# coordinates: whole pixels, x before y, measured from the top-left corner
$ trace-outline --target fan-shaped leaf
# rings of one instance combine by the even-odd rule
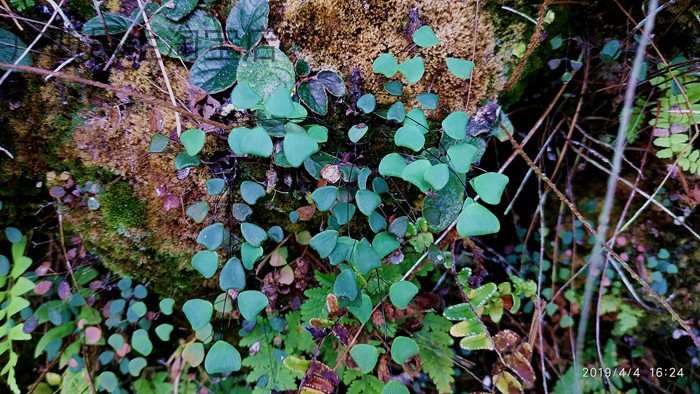
[[[223,242],[225,229],[222,223],[217,223],[210,225],[201,230],[197,238],[197,243],[206,247],[210,250],[215,250],[220,247]]]
[[[458,218],[457,226],[456,226],[458,234],[463,237],[479,236],[484,235],[497,233],[500,229],[500,224],[497,217],[486,208],[475,201],[468,205],[469,200],[468,199]]]
[[[321,258],[327,258],[334,250],[337,244],[338,238],[338,232],[334,230],[325,230],[311,238],[309,245],[316,250]]]
[[[259,126],[247,131],[244,138],[240,141],[240,145],[241,153],[245,154],[249,154],[262,157],[270,157],[273,150],[273,146],[271,138],[264,128]]]
[[[357,190],[355,197],[358,209],[366,216],[369,216],[381,203],[381,198],[375,193],[371,191],[367,190]]]
[[[302,165],[306,159],[319,150],[318,144],[302,127],[292,123],[288,123],[285,127],[285,135],[283,143],[284,153],[287,160],[293,167],[298,167]]]
[[[237,349],[225,341],[218,341],[209,349],[204,363],[205,369],[209,374],[233,372],[241,370],[241,356]]]
[[[463,143],[461,144],[454,145],[448,149],[447,153],[449,160],[449,164],[457,173],[464,174],[468,172],[473,162],[474,157],[478,151],[476,147],[470,144]]]
[[[372,69],[374,73],[381,74],[388,78],[392,77],[398,70],[398,64],[394,56],[388,53],[384,53],[379,56],[373,63]]]
[[[472,71],[474,67],[474,62],[469,60],[465,60],[457,58],[448,57],[446,60],[448,68],[451,73],[458,78],[463,79],[467,79],[471,78]]]
[[[240,188],[240,192],[243,199],[247,204],[254,205],[259,199],[265,195],[265,188],[257,182],[249,181],[242,181]]]
[[[378,352],[376,347],[366,344],[358,344],[353,347],[350,351],[351,356],[360,369],[362,373],[367,374],[373,370],[378,360]]]
[[[372,247],[380,258],[384,258],[385,257],[396,250],[400,247],[400,243],[396,237],[390,233],[386,232],[382,232],[377,234],[374,238],[372,242]]]
[[[243,290],[245,288],[246,280],[245,272],[241,262],[238,258],[232,256],[223,267],[219,277],[220,288],[225,291],[231,289]]]
[[[413,298],[418,292],[418,288],[411,282],[405,281],[402,280],[393,284],[390,288],[389,293],[391,301],[393,305],[400,309],[406,309],[408,305]]]
[[[408,337],[402,336],[398,336],[393,339],[391,350],[391,355],[393,360],[398,363],[401,364],[405,362],[409,359],[414,356],[418,353],[420,349],[416,342],[412,339]]]
[[[439,41],[433,30],[430,26],[423,26],[415,31],[412,38],[414,43],[419,46],[424,48],[428,48],[437,45]]]
[[[189,299],[183,306],[183,311],[193,330],[198,330],[209,324],[213,313],[213,305],[208,301],[200,299]]]
[[[244,319],[250,321],[254,321],[258,314],[266,308],[269,304],[267,296],[262,292],[254,290],[248,290],[240,293],[238,299],[238,307]]]
[[[328,211],[332,207],[336,200],[338,195],[338,188],[334,186],[325,186],[315,190],[312,194],[311,197],[315,204],[318,210],[323,211]]]
[[[198,342],[194,342],[187,345],[182,352],[182,356],[185,361],[192,366],[196,367],[201,364],[204,359],[204,347],[202,343]]]
[[[452,138],[457,140],[461,140],[466,138],[467,125],[469,120],[468,114],[462,111],[455,111],[448,115],[442,122],[442,127],[446,134]]]
[[[362,111],[367,114],[373,112],[376,107],[376,100],[373,94],[365,94],[359,98],[356,105]]]
[[[432,166],[429,161],[424,159],[420,159],[413,162],[407,165],[404,169],[401,175],[402,179],[415,185],[423,192],[427,191],[431,185],[425,181],[425,174]]]
[[[425,71],[423,59],[420,57],[416,57],[405,61],[398,66],[397,70],[405,77],[408,84],[413,84],[419,81],[423,76]]]
[[[359,293],[359,287],[356,280],[354,272],[350,269],[346,269],[339,274],[336,278],[334,285],[333,292],[335,296],[341,299],[352,301],[356,299]]]
[[[407,165],[405,160],[402,156],[397,153],[391,153],[383,157],[379,165],[379,173],[384,176],[402,177],[404,170]]]
[[[509,180],[508,176],[501,174],[492,172],[488,172],[480,175],[474,178],[469,182],[484,202],[495,205],[499,203],[503,192]]]
[[[241,81],[236,84],[231,93],[231,103],[237,108],[243,110],[249,109],[253,107],[259,103],[261,99],[246,81]]]
[[[425,143],[425,138],[423,134],[419,129],[412,125],[405,125],[397,130],[394,137],[395,144],[398,146],[406,147],[416,152],[420,151],[423,147]]]
[[[257,247],[268,238],[265,230],[255,224],[246,222],[241,224],[241,232],[246,241],[252,246]]]

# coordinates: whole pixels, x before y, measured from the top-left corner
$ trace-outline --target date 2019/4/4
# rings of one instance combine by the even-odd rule
[[[623,377],[627,376],[632,377],[638,377],[642,375],[643,371],[648,371],[651,376],[659,378],[665,377],[668,378],[677,378],[685,376],[683,368],[663,368],[659,367],[653,368],[587,368],[583,367],[582,370],[582,378],[619,377]]]

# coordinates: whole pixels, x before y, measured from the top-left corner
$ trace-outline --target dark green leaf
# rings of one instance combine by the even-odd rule
[[[198,166],[200,164],[200,160],[198,156],[191,156],[187,154],[187,153],[183,151],[177,155],[174,162],[176,170],[180,171],[184,169]]]
[[[118,13],[102,13],[104,20],[104,25],[99,16],[97,16],[87,21],[83,26],[83,33],[87,35],[98,36],[109,34],[117,34],[126,32],[132,24],[132,20]],[[3,38],[0,32],[0,45]],[[105,31],[105,24],[107,28],[107,34]]]
[[[333,252],[336,247],[338,239],[338,232],[334,230],[325,230],[311,238],[309,245],[316,250],[321,258],[327,258]]]
[[[186,16],[193,11],[196,7],[198,0],[169,0],[174,6],[173,8],[163,7],[163,12],[165,16],[174,21],[178,21]]]
[[[357,190],[355,197],[358,209],[366,216],[369,216],[381,203],[380,197],[375,193],[371,191],[367,190]]]
[[[190,83],[201,88],[211,95],[225,90],[231,87],[236,81],[236,71],[240,58],[240,54],[232,48],[227,46],[216,46],[209,49],[198,58],[190,70]]]
[[[391,81],[384,84],[384,89],[390,94],[395,96],[399,96],[403,95],[403,87],[401,83],[397,81]]]
[[[338,195],[338,188],[334,186],[325,186],[317,189],[312,193],[311,197],[319,211],[328,211],[332,207],[336,200]]]
[[[221,26],[218,20],[204,10],[197,9],[177,24],[161,14],[154,15],[149,22],[154,33],[159,50],[163,55],[180,59],[189,62],[194,62],[210,48],[224,44]]]
[[[341,97],[345,95],[346,91],[345,86],[339,74],[334,71],[330,70],[321,70],[316,76],[317,80],[323,85],[328,92],[330,94],[337,97]]]
[[[339,203],[334,205],[332,209],[332,213],[334,217],[336,217],[339,225],[343,225],[349,223],[355,213],[356,209],[355,205],[348,203]]]
[[[316,80],[310,80],[299,85],[298,92],[300,100],[310,108],[314,112],[320,115],[326,115],[328,108],[328,99],[322,83]]]
[[[263,31],[268,26],[269,6],[267,0],[239,0],[232,9],[226,24],[227,35],[233,45],[249,50],[255,46],[261,39]]]
[[[360,271],[364,276],[372,270],[381,266],[381,259],[366,239],[356,243],[351,256],[351,261]]]

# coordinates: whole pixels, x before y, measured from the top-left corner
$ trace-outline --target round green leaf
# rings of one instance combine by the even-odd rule
[[[245,272],[241,262],[238,258],[232,256],[223,267],[219,277],[220,288],[225,291],[231,289],[243,290],[245,288],[246,280]]]
[[[384,176],[402,177],[403,172],[407,165],[405,160],[402,156],[397,153],[391,153],[383,157],[379,165],[379,173]]]
[[[234,45],[250,51],[260,40],[264,31],[268,24],[269,10],[269,5],[267,0],[239,0],[231,10],[226,23],[226,30],[229,40]]]
[[[362,373],[367,374],[373,370],[378,360],[378,351],[376,347],[366,344],[359,344],[354,346],[350,351],[351,356],[360,369]]]
[[[457,225],[456,228],[459,235],[463,237],[479,236],[484,235],[497,233],[500,229],[500,224],[497,217],[486,208],[470,199],[465,202],[465,206],[458,217]],[[471,204],[467,205],[467,204],[471,200]]]
[[[434,165],[425,172],[424,179],[427,183],[429,183],[434,191],[438,191],[444,188],[447,184],[449,180],[449,169],[446,164],[440,163],[441,164]]]
[[[174,328],[172,325],[165,323],[166,324],[161,324],[155,328],[156,335],[157,335],[160,340],[166,342],[170,340],[170,335]]]
[[[425,143],[425,138],[423,134],[419,129],[412,125],[405,125],[398,129],[394,137],[395,144],[398,146],[406,147],[416,152],[420,151],[423,147]]]
[[[267,132],[264,128],[259,126],[251,129],[246,132],[245,137],[241,142],[241,153],[263,157],[270,157],[272,154],[272,140]]]
[[[413,298],[418,292],[418,288],[412,282],[404,281],[400,281],[395,283],[391,286],[389,291],[390,299],[393,305],[400,309],[406,309],[408,305]]]
[[[424,159],[420,159],[413,162],[407,165],[404,169],[401,176],[404,180],[413,184],[419,188],[423,192],[427,191],[431,185],[425,181],[425,174],[432,166],[429,161]]]
[[[463,79],[467,79],[471,78],[472,71],[474,67],[474,62],[469,60],[465,60],[457,58],[448,57],[446,60],[448,68],[451,73],[458,78]]]
[[[97,382],[98,386],[108,392],[114,392],[118,388],[118,384],[119,380],[114,373],[109,371],[106,371],[99,374],[97,378]]]
[[[366,134],[369,129],[367,125],[365,123],[361,123],[353,126],[352,126],[348,132],[348,136],[350,140],[354,143],[356,143]]]
[[[267,233],[269,238],[274,241],[279,243],[283,241],[284,237],[284,233],[282,228],[281,227],[276,225],[268,229]]]
[[[336,278],[334,285],[333,292],[338,298],[347,300],[352,301],[356,299],[359,293],[359,287],[356,280],[354,272],[350,269],[346,269],[339,274]]]
[[[182,356],[185,361],[192,366],[196,367],[201,364],[204,359],[204,347],[202,343],[198,342],[194,342],[187,345],[182,352]]]
[[[225,341],[218,341],[209,349],[204,363],[205,369],[209,374],[233,372],[241,370],[241,356],[237,349]]]
[[[243,203],[233,203],[232,206],[232,213],[235,219],[239,221],[245,221],[249,215],[253,213],[252,209],[247,204]]]
[[[201,230],[197,238],[197,243],[206,247],[210,250],[215,250],[220,247],[223,242],[225,229],[222,223],[217,223],[210,225]]]
[[[299,85],[298,90],[299,99],[310,108],[314,112],[320,115],[326,115],[328,111],[328,99],[323,85],[320,81],[314,80],[310,80]]]
[[[393,360],[398,363],[401,364],[405,362],[419,352],[419,348],[416,342],[412,339],[408,337],[402,336],[398,336],[393,339],[391,350],[391,355]]]
[[[280,87],[272,92],[264,102],[265,107],[270,114],[275,117],[284,118],[289,117],[295,110],[290,94],[286,87]]]
[[[338,236],[338,231],[332,230],[325,230],[311,238],[309,245],[316,250],[321,258],[327,258],[332,253],[335,248],[337,244]]]
[[[308,62],[302,58],[298,58],[296,61],[295,66],[295,71],[300,77],[304,77],[309,75],[310,71],[310,67]]]
[[[200,299],[189,299],[183,306],[183,311],[193,330],[198,330],[209,324],[213,313],[213,305],[208,301]]]
[[[396,380],[391,380],[386,384],[382,390],[381,394],[408,394],[410,393],[406,385]]]
[[[201,251],[194,255],[191,261],[192,266],[205,278],[211,278],[215,274],[218,267],[218,254],[214,251],[208,250],[204,250],[206,251]]]
[[[428,48],[437,45],[439,41],[435,34],[433,30],[430,26],[423,26],[415,31],[413,35],[413,42],[417,45],[424,48]]]
[[[367,190],[357,190],[355,197],[357,206],[362,213],[366,216],[371,215],[374,211],[381,203],[381,198],[375,193],[371,191]]]
[[[209,212],[209,204],[205,201],[201,201],[193,204],[188,207],[186,211],[187,216],[193,219],[196,223],[200,223],[205,220]]]
[[[240,293],[238,299],[238,307],[244,319],[250,321],[254,321],[258,314],[266,308],[269,304],[268,298],[262,292],[254,290],[247,290]]]
[[[247,242],[254,247],[258,247],[268,238],[265,230],[258,226],[254,224],[245,222],[241,224],[241,232],[246,241]]]
[[[359,98],[356,105],[362,111],[367,114],[373,112],[376,107],[376,100],[373,94],[365,94]]]
[[[478,150],[475,146],[465,143],[454,145],[447,150],[447,155],[449,159],[449,164],[457,173],[464,174],[468,172],[475,156]]]
[[[396,250],[400,247],[400,243],[396,237],[390,233],[386,232],[376,234],[372,242],[372,247],[380,258],[384,258],[385,257]]]
[[[171,315],[173,310],[173,307],[175,303],[174,299],[170,298],[165,298],[159,302],[159,308],[163,314],[167,315]]]
[[[131,343],[132,348],[139,353],[145,356],[147,356],[152,352],[153,348],[152,342],[150,341],[147,330],[142,329],[138,329],[132,334]]]
[[[394,56],[388,53],[384,53],[379,56],[373,63],[372,69],[374,73],[382,74],[388,78],[392,77],[398,70],[398,64]]]
[[[123,336],[115,333],[111,335],[108,339],[108,343],[113,349],[118,351],[119,350],[124,346],[125,341]]]
[[[484,202],[494,205],[499,203],[504,190],[509,180],[508,176],[501,174],[492,172],[488,172],[480,175],[474,178],[469,182]]]
[[[265,192],[265,188],[257,182],[249,181],[242,181],[240,188],[240,192],[243,199],[247,204],[253,205],[257,202],[259,198],[263,197],[266,193]]]
[[[146,359],[142,357],[138,357],[129,361],[128,365],[128,369],[131,376],[136,377],[140,375],[142,370],[146,367],[147,363]]]
[[[233,302],[230,296],[226,293],[220,293],[217,297],[214,303],[214,308],[217,312],[224,313],[230,313],[233,309]]]
[[[306,159],[319,150],[319,145],[302,127],[292,123],[288,123],[285,127],[285,136],[283,142],[284,153],[287,160],[293,167],[298,167],[302,165]]]
[[[232,48],[228,46],[217,46],[209,49],[198,58],[190,70],[190,82],[210,94],[218,93],[231,87],[236,81],[236,71],[240,58],[240,54]]]
[[[442,121],[442,125],[443,129],[447,135],[454,139],[459,140],[466,138],[466,133],[469,117],[466,112],[459,111],[455,111],[450,114]]]
[[[212,196],[218,195],[222,193],[226,185],[226,183],[224,179],[220,178],[214,178],[206,181],[207,193]]]
[[[20,230],[14,227],[7,227],[5,231],[6,236],[8,240],[9,241],[14,244],[17,244],[22,241],[23,236]]]
[[[310,136],[317,142],[319,143],[323,143],[327,142],[328,138],[328,129],[324,126],[316,125],[312,125],[307,131]]]
[[[270,46],[259,46],[252,52],[250,52],[242,57],[238,65],[236,73],[238,81],[242,81],[248,83],[252,90],[265,102],[277,89],[285,88],[288,93],[291,93],[294,86],[295,79],[294,66],[287,56],[280,49]]]
[[[260,98],[247,82],[241,81],[235,85],[231,93],[231,103],[237,108],[242,110],[246,110],[252,108],[260,102]]]
[[[145,316],[147,312],[147,308],[144,302],[140,301],[135,303],[130,307],[133,313],[139,318]]]
[[[149,148],[149,153],[158,153],[163,152],[169,143],[169,139],[165,135],[161,134],[154,134],[151,138]]]
[[[311,197],[319,211],[328,211],[332,207],[336,200],[338,195],[338,188],[334,186],[325,186],[315,190],[312,194]]]
[[[403,86],[400,82],[396,81],[391,81],[384,84],[384,89],[390,94],[395,96],[399,96],[403,95]]]
[[[397,69],[405,78],[408,84],[413,84],[419,81],[423,76],[425,71],[423,58],[419,57],[415,57],[405,61],[399,65]]]
[[[437,108],[437,104],[439,99],[439,96],[435,94],[431,93],[421,93],[423,94],[419,94],[416,98],[419,103],[423,106],[429,109],[433,110]]]
[[[333,216],[337,219],[338,224],[342,226],[350,222],[355,213],[356,209],[355,205],[348,203],[339,203],[333,206],[332,211]]]

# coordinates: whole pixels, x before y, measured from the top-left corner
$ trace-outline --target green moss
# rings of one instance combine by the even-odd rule
[[[103,211],[105,224],[119,233],[129,229],[137,229],[144,225],[145,210],[144,203],[138,199],[131,186],[125,182],[120,182],[106,188],[99,196]]]

